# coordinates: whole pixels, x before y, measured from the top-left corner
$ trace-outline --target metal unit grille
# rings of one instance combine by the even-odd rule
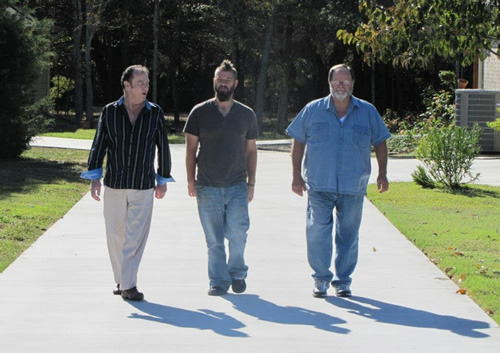
[[[456,98],[456,125],[464,127],[472,127],[476,122],[482,129],[482,131],[479,142],[483,152],[500,152],[500,131],[496,131],[488,127],[485,123],[493,121],[500,117],[500,90],[464,89],[455,90]]]

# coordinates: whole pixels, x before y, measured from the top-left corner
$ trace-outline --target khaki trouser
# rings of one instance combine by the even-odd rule
[[[115,282],[120,285],[121,290],[129,289],[136,286],[138,269],[140,264],[147,240],[150,228],[154,197],[154,189],[142,190],[118,189],[114,189],[106,187],[104,193],[104,216],[105,220],[108,250],[114,275]]]

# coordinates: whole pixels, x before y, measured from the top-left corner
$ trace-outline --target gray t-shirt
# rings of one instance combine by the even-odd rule
[[[197,156],[197,184],[205,186],[222,187],[229,186],[241,181],[246,181],[247,176],[245,150],[247,140],[258,138],[258,130],[256,116],[252,109],[236,100],[228,113],[225,117],[220,113],[215,103],[215,99],[213,98],[195,106],[190,113],[183,131],[198,137],[200,146]]]

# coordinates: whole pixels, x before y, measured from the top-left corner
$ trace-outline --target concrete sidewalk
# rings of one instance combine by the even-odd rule
[[[307,263],[305,247],[305,198],[299,198],[290,191],[291,165],[288,153],[260,152],[255,200],[250,204],[251,226],[246,254],[249,266],[248,289],[245,294],[209,298],[206,262],[206,246],[197,213],[195,200],[187,196],[184,165],[184,145],[172,145],[175,183],[171,184],[164,200],[156,200],[150,237],[139,273],[139,289],[145,293],[145,302],[129,303],[111,294],[114,285],[106,247],[101,203],[94,201],[88,194],[7,269],[0,276],[0,349],[2,353],[45,352],[203,352],[235,351],[240,352],[421,352],[486,353],[496,352],[500,346],[500,328],[469,297],[456,294],[457,287],[381,215],[370,202],[366,201],[361,232],[359,264],[353,278],[353,299],[340,299],[331,295],[325,299],[313,299],[311,272]],[[408,160],[391,160],[389,166],[390,180],[405,180],[399,176],[411,173]],[[500,159],[487,159],[488,169],[500,171]]]

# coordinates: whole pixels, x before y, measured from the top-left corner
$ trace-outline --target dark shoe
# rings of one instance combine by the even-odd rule
[[[122,289],[121,291],[120,286],[118,283],[117,286],[114,290],[113,288],[113,294],[116,295],[121,295],[122,293]]]
[[[145,298],[144,297],[143,293],[139,292],[136,287],[131,288],[126,290],[123,290],[121,294],[122,298],[126,300],[137,301],[141,301]]]
[[[238,280],[232,280],[232,289],[234,293],[244,293],[247,287],[245,280],[246,279],[242,279]]]
[[[213,296],[219,296],[223,295],[227,293],[227,290],[222,288],[222,287],[217,286],[213,286],[209,288],[208,295]]]

